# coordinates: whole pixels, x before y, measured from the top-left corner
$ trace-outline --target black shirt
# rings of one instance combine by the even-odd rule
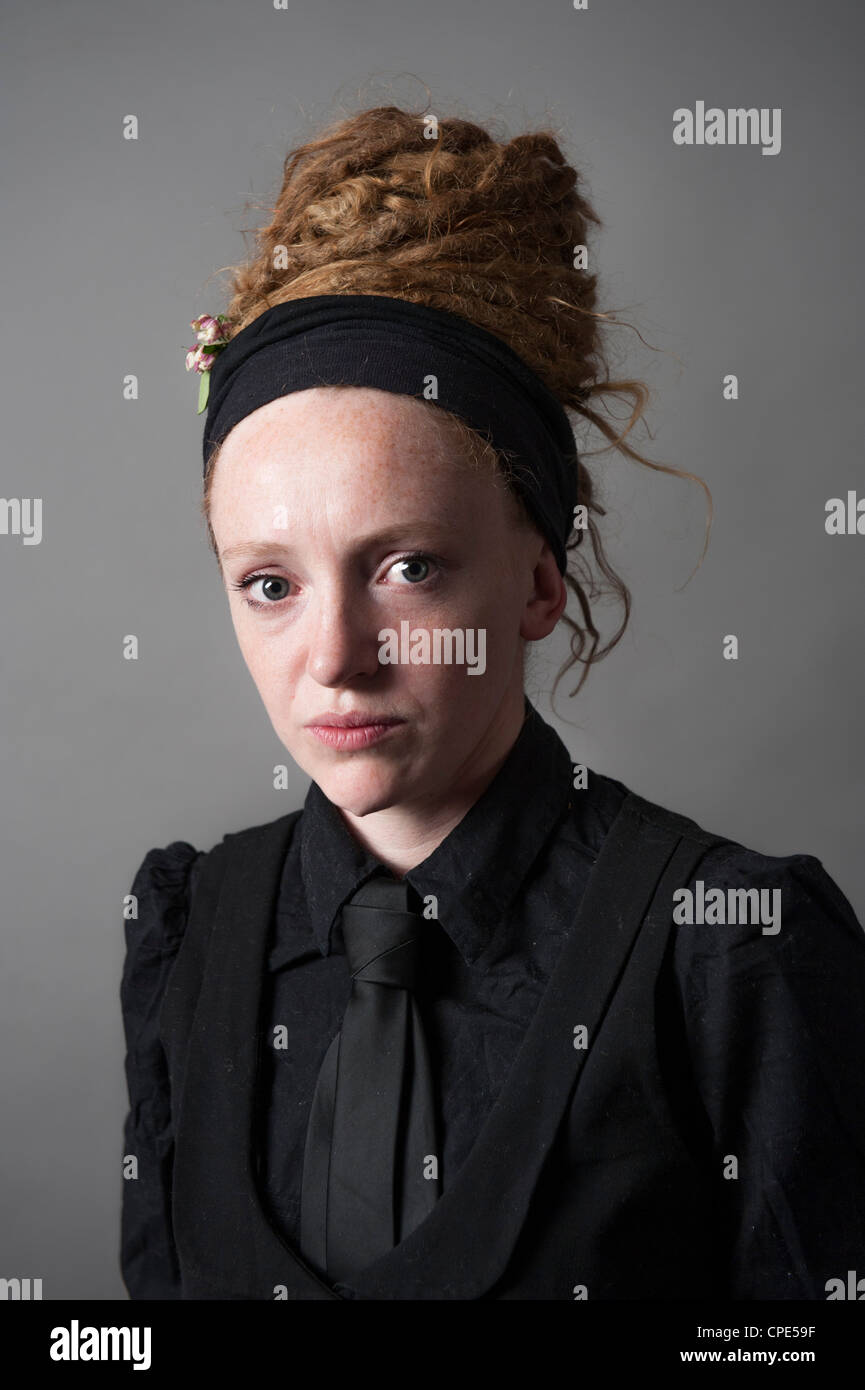
[[[828,1249],[848,1258],[851,1220],[856,1240],[865,1235],[865,1119],[861,1076],[865,1055],[865,937],[844,895],[813,855],[765,856],[731,840],[709,852],[694,876],[709,884],[780,891],[784,921],[778,934],[750,933],[678,927],[657,983],[659,1070],[669,1105],[699,1162],[715,1167],[719,1135],[725,1151],[762,1179],[739,1186],[726,1214],[731,1266],[725,1274],[730,1297],[784,1297],[792,1272],[823,1264]],[[574,790],[572,760],[559,736],[526,701],[527,717],[502,769],[462,820],[406,878],[419,897],[436,899],[418,1000],[431,1050],[436,1087],[443,1189],[461,1167],[500,1090],[550,977],[605,835],[629,788],[589,769],[588,787]],[[313,782],[287,854],[273,923],[262,1022],[266,1064],[259,1104],[258,1177],[270,1218],[284,1240],[297,1247],[303,1154],[310,1104],[324,1053],[339,1030],[350,987],[339,921],[340,907],[372,874],[389,871],[353,838],[336,809]],[[122,987],[130,1100],[124,1150],[138,1159],[138,1177],[125,1181],[121,1265],[131,1296],[179,1298],[179,1274],[171,1227],[172,1100],[157,1029],[159,1002],[180,942],[201,856],[185,841],[148,853],[134,881],[140,917],[126,926],[128,948]]]

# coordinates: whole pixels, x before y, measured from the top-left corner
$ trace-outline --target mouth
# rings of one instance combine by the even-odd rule
[[[318,741],[333,748],[350,750],[369,746],[391,735],[406,722],[400,717],[358,712],[342,714],[323,714],[308,722],[305,726]]]

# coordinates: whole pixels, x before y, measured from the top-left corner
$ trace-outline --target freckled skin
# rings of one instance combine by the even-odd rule
[[[371,388],[317,387],[277,399],[249,415],[230,431],[213,481],[211,517],[239,647],[277,735],[294,760],[340,809],[354,835],[399,874],[429,855],[491,781],[517,736],[523,719],[523,640],[537,641],[551,633],[566,603],[566,589],[550,548],[535,529],[519,523],[501,482],[486,469],[470,467],[448,417],[414,398]],[[379,632],[407,620],[413,628],[486,628],[486,671],[470,676],[465,665],[379,664]],[[303,726],[317,715],[353,711],[401,716],[407,722],[376,746],[348,751],[325,747]],[[273,576],[277,582],[237,592],[229,586],[253,574]],[[412,551],[441,557],[426,568],[397,563]],[[265,542],[266,554],[226,556],[227,549]],[[248,607],[248,596],[268,606],[264,612]],[[279,508],[285,507],[285,528],[278,528]]]

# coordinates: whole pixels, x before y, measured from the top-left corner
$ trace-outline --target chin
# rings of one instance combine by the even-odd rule
[[[368,766],[342,770],[322,768],[311,774],[328,799],[341,809],[359,817],[393,806],[404,798],[405,790],[404,780],[390,774],[384,769],[377,771]]]

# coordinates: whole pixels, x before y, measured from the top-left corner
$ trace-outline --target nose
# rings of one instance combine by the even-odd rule
[[[362,597],[336,586],[325,593],[320,591],[313,600],[305,616],[309,624],[307,672],[319,685],[330,687],[345,685],[358,676],[374,676],[380,668],[378,633],[381,615],[369,610]]]

